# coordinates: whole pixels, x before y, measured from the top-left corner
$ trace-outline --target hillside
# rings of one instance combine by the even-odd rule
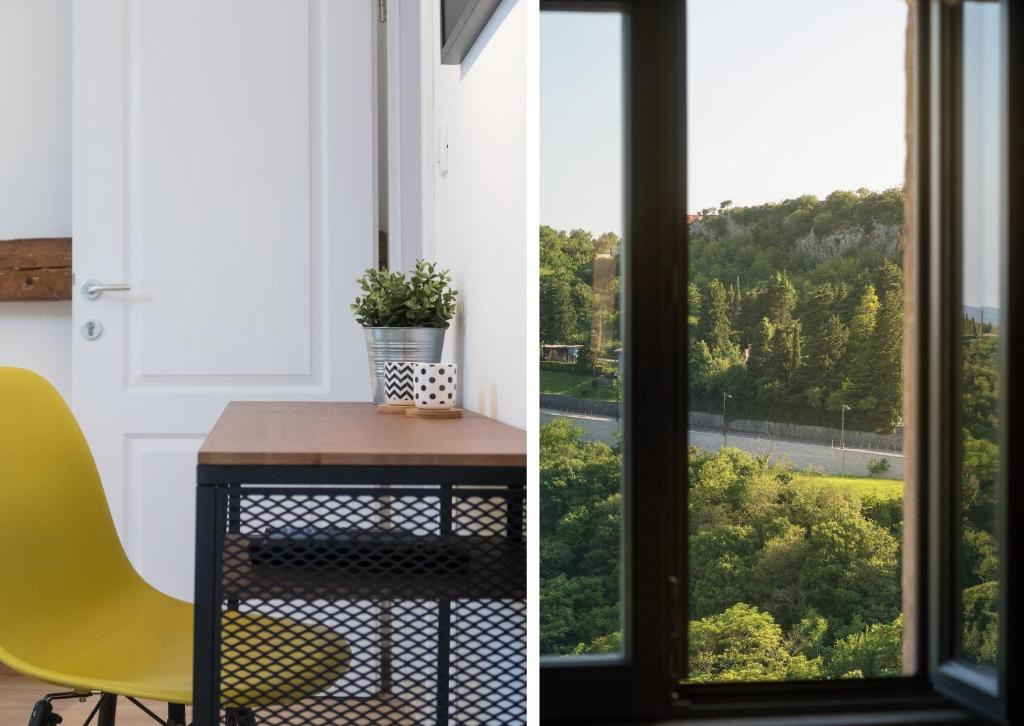
[[[718,210],[704,209],[690,226],[690,282],[702,287],[716,278],[731,285],[738,281],[741,289],[753,288],[769,280],[776,272],[784,271],[793,283],[800,298],[813,285],[829,282],[855,288],[867,282],[878,283],[879,279],[871,274],[887,259],[902,267],[901,237],[903,216],[903,193],[900,188],[876,192],[860,189],[855,192],[837,191],[820,200],[812,195],[749,207],[733,207],[726,201]]]
[[[987,306],[976,307],[967,305],[963,305],[964,316],[979,323],[999,325],[1000,321],[1000,312],[998,308]]]
[[[810,195],[751,207],[735,207],[726,201],[717,209],[703,209],[689,222],[689,336],[691,408],[718,413],[724,395],[732,398],[729,409],[732,416],[838,427],[846,405],[845,424],[857,430],[891,432],[900,424],[902,404],[901,364],[903,315],[902,280],[902,190],[875,191],[835,191],[822,200]],[[584,343],[577,373],[591,376],[599,358],[614,358],[619,343],[620,239],[613,234],[595,235],[585,230],[561,231],[540,227],[541,274],[541,343]]]

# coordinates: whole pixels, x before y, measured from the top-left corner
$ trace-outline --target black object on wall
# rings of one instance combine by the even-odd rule
[[[502,0],[441,0],[441,44],[441,63],[445,65],[460,65],[470,50],[499,5]]]

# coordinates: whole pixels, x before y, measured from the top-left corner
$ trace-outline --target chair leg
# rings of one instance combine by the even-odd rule
[[[178,704],[168,704],[168,713],[167,726],[186,726],[186,709],[184,705]]]
[[[103,694],[99,705],[97,726],[115,726],[117,703],[117,696],[114,694]]]
[[[226,726],[258,726],[254,712],[248,708],[228,708],[226,711]]]

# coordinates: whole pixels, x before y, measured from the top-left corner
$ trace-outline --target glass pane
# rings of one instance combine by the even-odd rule
[[[903,509],[903,428],[905,76],[907,5],[903,0],[690,0],[688,4],[689,306],[690,448],[688,517],[690,545],[689,682],[709,682],[868,678],[902,674],[901,560]]]
[[[622,652],[621,573],[622,454],[620,444],[620,384],[623,360],[621,345],[621,264],[624,224],[623,175],[623,17],[617,12],[550,12],[541,13],[541,58],[540,398],[541,532],[541,654],[549,656],[585,656]]]
[[[1000,476],[1000,339],[1000,306],[1002,287],[1002,189],[1000,155],[1002,142],[1000,85],[1003,79],[1000,63],[1001,6],[997,3],[966,2],[962,11],[963,52],[962,69],[962,178],[961,253],[963,320],[961,359],[961,383],[962,475],[960,495],[961,516],[959,582],[961,620],[955,653],[963,660],[978,667],[997,665],[998,625],[996,599],[998,594],[996,530],[997,482]]]

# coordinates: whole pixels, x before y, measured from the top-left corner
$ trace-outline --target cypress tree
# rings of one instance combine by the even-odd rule
[[[745,342],[740,339],[739,331],[736,327],[741,325],[743,313],[743,302],[739,276],[736,280],[730,291],[730,303],[729,310],[730,318],[733,328],[734,343],[741,344]]]
[[[691,347],[699,335],[699,328],[701,313],[701,295],[699,289],[696,284],[689,282],[687,289],[688,313],[688,330]]]
[[[878,310],[877,321],[874,333],[874,385],[877,403],[875,424],[882,431],[892,431],[899,423],[902,417],[902,394],[903,390],[902,371],[903,336],[903,284],[901,271],[892,263],[888,261],[883,266],[884,290],[882,300]]]
[[[846,351],[848,332],[836,312],[836,304],[843,292],[841,288],[831,283],[825,283],[814,287],[808,293],[803,320],[803,328],[806,332],[805,347],[807,364],[806,379],[807,387],[821,387],[835,384],[833,373]]]
[[[876,423],[877,395],[878,390],[875,359],[877,344],[875,339],[880,303],[873,285],[866,284],[851,320],[849,337],[847,371],[853,385],[854,406],[857,411],[858,424],[862,426],[871,426]]]
[[[569,281],[563,276],[555,274],[542,275],[541,283],[540,308],[542,312],[540,320],[540,332],[542,342],[559,343],[568,342],[576,330],[571,287]]]
[[[767,317],[763,316],[751,341],[751,352],[748,367],[750,374],[756,379],[767,379],[772,376],[773,346],[776,328]]]
[[[762,304],[762,314],[770,320],[775,326],[787,326],[791,322],[796,302],[796,291],[786,272],[777,271],[772,277],[764,289],[761,296]]]
[[[705,340],[712,351],[719,353],[727,353],[732,349],[733,345],[732,329],[729,318],[729,309],[725,287],[718,279],[713,279],[707,286],[703,299],[701,325],[701,337]]]

